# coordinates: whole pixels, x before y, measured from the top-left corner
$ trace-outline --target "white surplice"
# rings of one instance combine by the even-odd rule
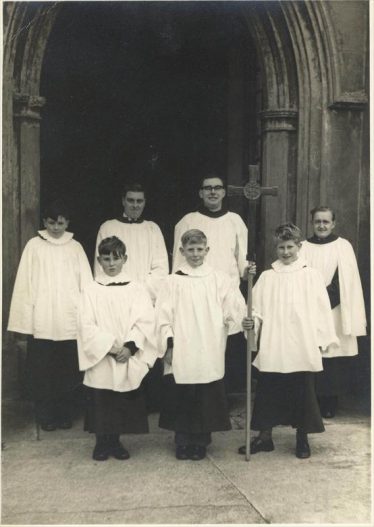
[[[260,344],[260,349],[253,363],[261,372],[268,372],[287,373],[305,371],[321,371],[323,368],[320,348],[325,349],[332,343],[337,341],[334,328],[328,295],[321,274],[316,270],[306,266],[305,262],[301,257],[291,264],[285,265],[278,260],[272,264],[272,269],[263,272],[259,278],[253,289],[253,308],[255,319],[261,323]]]
[[[185,263],[179,268],[185,275],[173,274],[164,279],[156,304],[156,323],[160,356],[164,356],[167,346],[167,339],[172,336],[174,345],[172,367],[165,363],[164,374],[173,373],[178,384],[207,383],[223,378],[225,369],[225,351],[227,335],[237,333],[242,330],[241,322],[246,313],[245,303],[238,287],[234,287],[229,276],[224,273],[215,270],[205,263],[197,268],[192,267]]]
[[[324,357],[354,356],[358,354],[357,337],[366,335],[366,319],[362,288],[356,258],[352,247],[348,240],[339,237],[330,243],[316,244],[304,240],[300,253],[310,266],[321,271],[326,287],[330,284],[337,268],[339,276],[340,304],[332,310],[336,333],[339,339],[339,345],[331,344]]]
[[[60,341],[65,340],[74,340],[77,336],[77,308],[80,293],[85,286],[92,281],[91,269],[85,253],[80,243],[73,239],[73,233],[65,231],[61,238],[55,238],[49,235],[47,230],[40,230],[38,236],[31,239],[26,245],[22,254],[15,282],[11,303],[8,327],[9,331],[32,335],[36,338]]]
[[[148,289],[152,298],[156,296],[160,278],[166,276],[169,272],[169,265],[167,252],[163,236],[159,227],[154,222],[145,220],[139,223],[125,223],[116,219],[111,219],[102,224],[97,235],[95,255],[94,272],[95,277],[101,272],[100,264],[97,262],[98,250],[98,246],[102,240],[108,237],[115,236],[119,238],[126,246],[128,258],[126,264],[126,271],[132,280],[146,283]]]
[[[142,380],[156,360],[157,354],[155,339],[155,320],[154,309],[148,292],[144,284],[132,281],[126,273],[123,271],[115,277],[111,277],[103,273],[99,274],[91,285],[85,289],[81,296],[81,300],[79,308],[78,341],[79,366],[81,370],[85,371],[84,384],[93,388],[106,389],[122,392],[130,391],[139,387]],[[113,345],[122,346],[131,340],[139,350],[124,363],[117,362],[114,357],[107,355]],[[115,283],[120,285],[107,285]]]
[[[180,265],[185,261],[179,250],[181,243],[181,237],[187,230],[194,229],[199,229],[207,236],[209,251],[205,259],[206,263],[215,269],[225,272],[232,278],[233,283],[240,284],[240,278],[243,274],[246,267],[247,239],[247,228],[241,217],[237,214],[232,212],[228,212],[218,217],[211,217],[199,212],[193,212],[186,215],[179,221],[175,227],[174,238],[173,261],[173,272],[179,269]]]

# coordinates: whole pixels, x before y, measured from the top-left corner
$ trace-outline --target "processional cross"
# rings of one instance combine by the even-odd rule
[[[238,186],[228,185],[228,196],[243,196],[249,201],[247,225],[248,229],[247,262],[255,262],[256,258],[256,249],[255,245],[256,235],[256,215],[257,205],[262,195],[271,195],[276,196],[278,193],[278,187],[262,187],[258,181],[259,177],[259,165],[249,165],[249,181],[242,187]],[[248,331],[247,338],[247,386],[246,409],[246,443],[245,447],[246,453],[245,457],[246,461],[250,461],[250,432],[251,410],[251,374],[252,352],[254,349],[254,329]],[[252,317],[252,301],[253,275],[248,273],[247,310],[248,317]]]

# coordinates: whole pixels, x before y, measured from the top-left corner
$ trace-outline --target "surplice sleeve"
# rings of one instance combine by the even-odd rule
[[[338,262],[341,304],[342,326],[343,334],[347,335],[360,336],[366,335],[366,318],[362,287],[356,257],[352,247],[348,240],[339,238],[338,251]]]
[[[254,321],[255,326],[254,326],[256,342],[258,342],[258,340],[260,333],[264,310],[264,304],[265,284],[266,278],[263,272],[258,279],[253,289],[252,314]]]
[[[152,222],[152,258],[150,274],[152,275],[165,276],[169,274],[169,268],[168,257],[164,239],[161,230],[158,225]]]
[[[164,277],[168,275],[169,271],[169,261],[164,239],[160,227],[154,223],[150,223],[151,233],[151,266],[146,281],[147,288],[149,292],[153,303],[154,303],[157,297],[160,286]]]
[[[103,330],[98,326],[95,314],[94,303],[94,296],[93,289],[89,287],[88,289],[81,293],[80,300],[78,307],[78,333],[77,337],[79,366],[80,370],[86,370],[94,366],[104,358],[114,344],[116,339],[115,335]]]
[[[79,276],[79,287],[81,293],[93,280],[91,268],[89,263],[85,252],[81,244],[78,244],[78,250]]]
[[[236,239],[237,247],[237,262],[240,276],[242,277],[247,266],[247,253],[248,235],[248,231],[246,226],[244,222],[241,217],[237,214],[236,223],[236,233],[237,241]]]
[[[176,225],[174,231],[173,259],[172,268],[172,272],[174,273],[178,270],[180,265],[184,262],[183,256],[181,254],[179,249],[181,245],[181,238],[184,232],[188,229],[187,224],[186,217],[183,217]]]
[[[156,303],[156,328],[158,351],[158,356],[163,357],[167,349],[168,339],[174,337],[174,311],[172,301],[172,293],[171,280],[173,279],[172,275],[166,278],[165,278],[161,285],[158,297]]]
[[[240,291],[239,287],[233,284],[229,277],[224,277],[221,287],[223,294],[223,304],[224,322],[227,327],[228,325],[228,334],[230,335],[238,333],[243,330],[242,327],[242,321],[246,314],[246,306],[244,298]]]
[[[105,237],[103,233],[104,225],[106,224],[102,224],[99,229],[96,240],[95,250],[94,259],[94,277],[96,277],[100,272],[100,265],[98,261],[97,260],[98,252],[98,248],[100,243],[104,238]]]
[[[131,327],[125,341],[133,341],[138,349],[136,354],[139,359],[150,367],[152,366],[157,358],[157,351],[155,327],[155,312],[149,295],[144,285],[139,284],[135,299],[131,307]]]
[[[15,332],[33,335],[33,313],[34,309],[32,277],[33,265],[33,240],[30,240],[26,245],[22,254],[16,277],[11,301],[8,325],[8,330]]]
[[[311,293],[316,299],[315,311],[318,347],[319,346],[324,350],[326,350],[330,344],[340,344],[335,332],[334,324],[329,297],[326,288],[323,278],[321,273],[315,269],[309,269],[313,273],[311,277]]]

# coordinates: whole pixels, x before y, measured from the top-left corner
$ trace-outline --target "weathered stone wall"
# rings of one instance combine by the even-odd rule
[[[19,338],[5,331],[7,324],[9,305],[15,277],[21,253],[27,241],[34,235],[39,225],[40,167],[40,112],[45,100],[39,96],[39,80],[44,51],[52,24],[59,7],[53,3],[43,6],[39,3],[15,3],[9,2],[4,5],[3,100],[3,291],[3,342],[2,351],[3,379],[3,396],[13,395],[19,391],[19,372],[24,352],[24,338]]]
[[[242,13],[255,46],[260,69],[263,90],[262,135],[262,182],[268,186],[279,185],[279,199],[268,198],[262,209],[263,232],[267,233],[284,219],[296,220],[306,234],[310,234],[309,209],[320,203],[329,204],[337,210],[339,232],[352,241],[358,255],[368,306],[369,288],[369,177],[368,48],[368,0],[303,2],[305,1],[242,2]],[[39,128],[40,110],[44,102],[39,93],[39,81],[45,47],[61,2],[4,3],[3,139],[3,391],[13,395],[18,380],[17,361],[13,339],[5,331],[11,292],[21,252],[27,240],[34,234],[39,222]],[[262,247],[265,263],[271,262],[273,250],[271,238],[267,235]]]
[[[363,286],[368,318],[370,314],[370,190],[369,145],[369,107],[368,103],[369,87],[369,3],[365,1],[348,1],[346,2],[327,2],[326,7],[333,24],[336,37],[335,59],[338,65],[334,98],[329,105],[326,136],[326,142],[324,147],[325,165],[323,188],[325,199],[337,212],[337,223],[336,232],[347,238],[353,243],[358,259]],[[360,339],[361,349],[369,350],[370,346],[369,337]]]

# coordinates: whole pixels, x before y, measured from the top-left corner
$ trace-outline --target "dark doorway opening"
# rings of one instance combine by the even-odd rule
[[[244,166],[255,159],[257,126],[256,119],[256,66],[253,59],[254,49],[240,11],[240,2],[78,2],[62,6],[49,39],[43,64],[40,94],[46,97],[41,126],[41,206],[56,196],[64,196],[71,203],[73,214],[71,227],[92,261],[96,235],[99,225],[107,219],[115,217],[121,212],[120,191],[127,180],[141,179],[150,189],[145,216],[160,225],[170,252],[172,248],[174,224],[187,212],[196,209],[199,169],[205,164],[227,170],[229,159],[229,134],[241,137],[240,164]],[[232,56],[240,55],[242,100],[233,101],[231,85],[238,82],[237,73],[232,74]],[[230,118],[233,104],[239,106],[236,113],[242,116],[240,121]]]

